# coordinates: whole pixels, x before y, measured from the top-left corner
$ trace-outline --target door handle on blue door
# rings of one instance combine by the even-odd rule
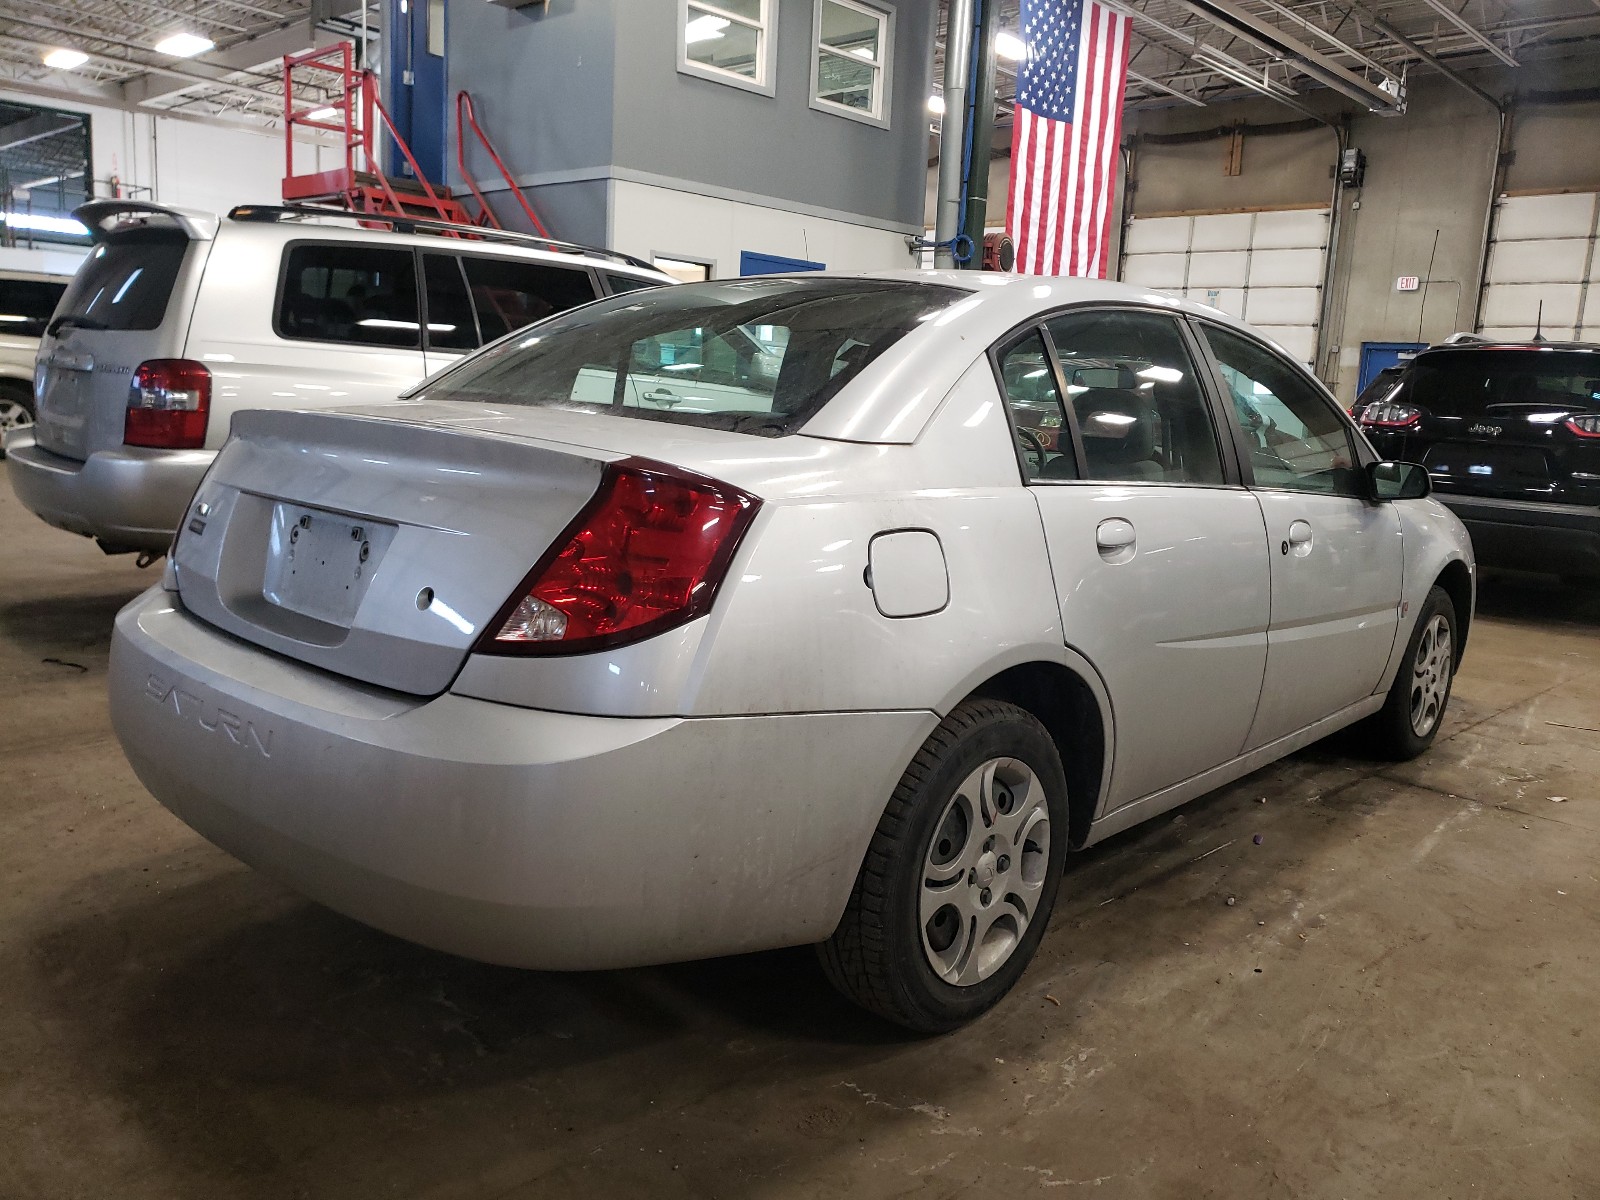
[[[1286,556],[1293,551],[1297,557],[1303,557],[1311,552],[1314,539],[1314,531],[1311,525],[1303,520],[1295,520],[1289,527],[1287,538],[1281,543],[1281,553]]]

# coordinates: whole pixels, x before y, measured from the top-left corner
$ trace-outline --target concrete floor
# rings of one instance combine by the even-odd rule
[[[371,1197],[849,1197],[1091,1194],[1097,1197],[1600,1197],[1600,881],[1600,601],[1529,584],[1488,586],[1444,739],[1420,762],[1384,770],[1323,744],[1073,860],[1051,932],[1023,984],[996,1013],[940,1041],[907,1040],[834,999],[804,950],[668,968],[585,976],[536,975],[466,963],[377,934],[287,893],[201,841],[142,792],[110,735],[103,696],[110,619],[153,575],[35,522],[0,488],[0,1095],[0,1198]]]

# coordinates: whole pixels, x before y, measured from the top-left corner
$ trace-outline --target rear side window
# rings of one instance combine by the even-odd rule
[[[39,337],[43,335],[52,315],[66,288],[66,284],[32,280],[0,279],[0,335]]]
[[[1564,414],[1573,411],[1600,411],[1600,354],[1546,350],[1471,350],[1430,352],[1415,359],[1398,401],[1419,407],[1432,416],[1471,418],[1499,418],[1547,413]]]
[[[331,243],[311,243],[291,247],[287,252],[277,318],[278,333],[285,338],[346,343],[406,349],[420,349],[420,329],[413,253],[408,249],[389,249]]]
[[[484,342],[492,341],[513,330],[595,299],[595,290],[587,271],[507,259],[495,259],[469,256],[463,259],[467,280]]]
[[[98,244],[81,265],[60,304],[59,315],[71,317],[78,328],[120,331],[147,331],[161,326],[190,241],[176,230],[138,229],[119,233]]]
[[[605,278],[611,294],[622,294],[627,292],[646,289],[665,285],[664,281],[659,280],[607,273]]]

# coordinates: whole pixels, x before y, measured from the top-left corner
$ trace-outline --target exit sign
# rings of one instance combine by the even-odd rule
[[[1420,279],[1416,276],[1402,276],[1397,278],[1396,289],[1401,292],[1411,292],[1418,291],[1420,286]]]

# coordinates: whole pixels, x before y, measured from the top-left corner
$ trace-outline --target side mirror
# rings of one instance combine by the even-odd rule
[[[1414,463],[1385,461],[1368,464],[1367,471],[1370,498],[1375,502],[1383,502],[1425,498],[1432,493],[1431,478],[1426,468]]]

